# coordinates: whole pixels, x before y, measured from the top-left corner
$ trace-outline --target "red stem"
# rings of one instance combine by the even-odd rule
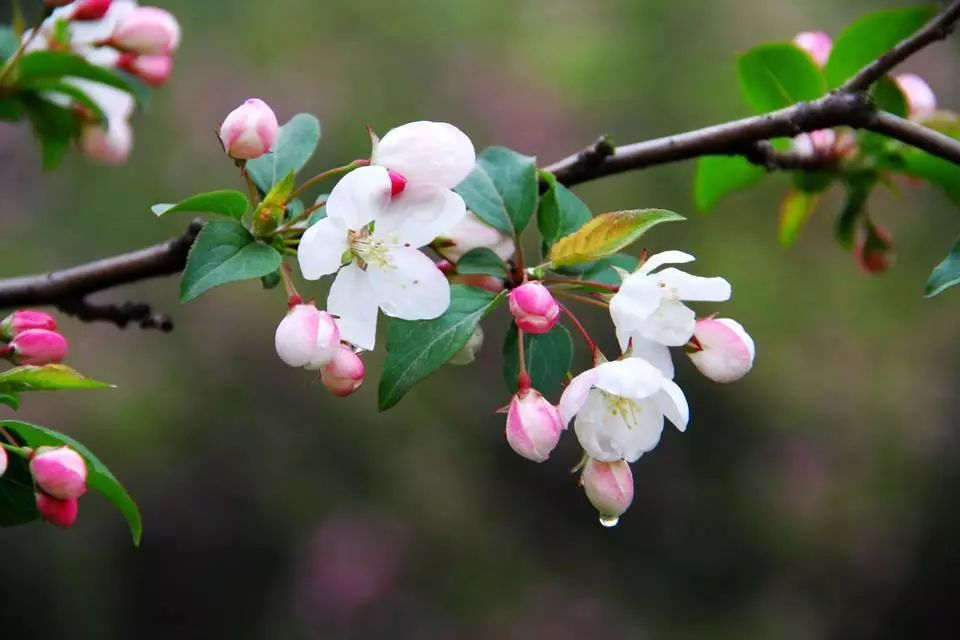
[[[594,288],[615,293],[620,289],[619,285],[612,285],[595,281],[590,281],[571,278],[553,277],[545,278],[541,281],[549,284],[570,284],[593,287]]]
[[[599,350],[596,344],[592,339],[583,325],[575,315],[565,305],[558,303],[560,310],[564,312],[580,333],[582,335],[590,350],[593,360],[596,361]]]

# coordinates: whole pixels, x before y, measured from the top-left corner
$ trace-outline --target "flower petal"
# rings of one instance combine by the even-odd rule
[[[558,408],[565,428],[569,422],[580,410],[586,401],[589,393],[596,381],[597,377],[597,372],[595,368],[583,372],[575,377],[568,385],[562,394],[558,406]]]
[[[341,339],[365,350],[372,350],[375,344],[378,309],[377,299],[369,275],[355,264],[350,264],[342,269],[331,287],[327,302],[328,312],[339,317],[337,322],[340,332]]]
[[[675,292],[678,299],[690,301],[726,301],[731,297],[732,289],[728,281],[720,277],[701,277],[692,275],[671,267],[661,271],[654,276],[662,283]]]
[[[637,269],[637,273],[648,274],[660,267],[666,264],[678,264],[691,262],[695,260],[695,257],[682,251],[673,250],[669,250],[652,255]]]
[[[616,330],[621,349],[625,349],[629,334],[635,332],[640,326],[660,305],[664,293],[653,277],[637,273],[630,276],[623,281],[619,290],[610,300],[610,314]]]
[[[679,301],[671,300],[664,300],[655,312],[643,323],[637,332],[644,338],[669,346],[684,346],[693,335],[696,322],[695,313]]]
[[[612,361],[604,363],[595,368],[597,376],[594,386],[616,396],[635,400],[648,397],[657,392],[662,386],[663,376],[658,369],[651,364],[639,358],[627,358],[622,360]]]
[[[390,249],[388,253],[389,266],[385,268],[370,264],[367,271],[380,308],[389,316],[410,320],[431,319],[442,315],[450,305],[450,288],[447,279],[430,258],[417,249],[401,247]]]
[[[671,379],[674,377],[674,367],[671,355],[668,347],[660,343],[649,340],[637,334],[631,337],[631,341],[632,349],[631,356],[642,359],[651,364],[660,370],[664,377]]]
[[[383,212],[391,201],[391,183],[388,172],[384,168],[368,166],[358,168],[348,173],[334,186],[326,203],[327,217],[343,220],[349,230],[359,230]]]
[[[637,402],[629,405],[612,405],[610,397],[598,390],[594,390],[589,395],[575,422],[574,429],[580,443],[590,457],[600,461],[611,462],[621,459],[633,462],[646,452],[654,448],[658,444],[663,427],[663,415],[648,401]]]
[[[327,217],[318,221],[306,230],[301,239],[298,250],[298,260],[304,279],[315,280],[325,275],[333,273],[340,267],[344,252],[348,249],[347,228],[344,222],[340,219]]]
[[[471,141],[462,131],[450,124],[425,121],[419,121],[406,124],[391,130],[380,140],[374,151],[371,162],[400,173],[408,182],[408,186],[429,185],[450,189],[456,186],[473,170],[476,160],[474,147]]]
[[[378,215],[375,221],[374,237],[388,238],[392,244],[403,244],[416,248],[429,244],[436,238],[450,231],[466,217],[466,207],[462,197],[448,189],[430,186],[407,187],[402,193],[394,197],[388,207]]]
[[[652,401],[660,412],[675,425],[678,430],[685,431],[689,418],[689,409],[687,401],[680,387],[671,380],[664,380],[662,390],[653,396]]]

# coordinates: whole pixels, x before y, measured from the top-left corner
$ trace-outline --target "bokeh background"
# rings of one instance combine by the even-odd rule
[[[677,373],[693,410],[687,434],[667,429],[659,447],[635,464],[636,502],[617,528],[603,529],[569,471],[579,453],[571,433],[549,462],[537,466],[514,455],[502,438],[503,418],[492,411],[507,401],[499,370],[499,344],[506,322],[503,309],[484,323],[489,337],[477,364],[446,368],[385,414],[375,412],[379,351],[366,359],[371,380],[351,399],[334,400],[306,372],[285,367],[272,350],[273,331],[284,311],[283,294],[250,284],[227,286],[181,308],[172,278],[105,293],[104,300],[145,299],[174,314],[178,327],[169,335],[61,319],[72,346],[69,364],[119,386],[113,391],[27,396],[18,416],[77,436],[102,456],[138,499],[147,526],[142,548],[132,549],[122,519],[99,496],[84,498],[79,524],[68,533],[41,524],[0,532],[0,621],[9,638],[795,638],[944,637],[956,620],[960,483],[959,290],[923,300],[922,284],[958,233],[957,209],[930,187],[875,194],[869,210],[897,236],[898,266],[879,277],[864,276],[831,238],[839,194],[832,194],[792,251],[776,245],[776,214],[785,176],[727,200],[706,217],[693,211],[690,162],[605,179],[576,189],[596,211],[661,206],[690,216],[648,235],[650,249],[680,248],[698,255],[695,273],[729,277],[736,295],[721,311],[742,321],[759,344],[755,371],[734,386],[709,384],[685,361]],[[434,0],[345,2],[181,0],[157,3],[176,13],[186,33],[173,80],[136,119],[136,149],[128,166],[105,170],[72,155],[58,172],[45,174],[27,128],[0,124],[0,263],[4,275],[43,271],[150,244],[181,232],[186,219],[154,219],[148,205],[239,183],[212,133],[225,113],[250,95],[267,99],[283,121],[300,110],[318,114],[325,136],[310,168],[326,168],[367,153],[366,123],[379,130],[422,118],[455,122],[481,146],[503,143],[549,163],[607,132],[627,143],[747,114],[736,87],[734,53],[811,28],[836,32],[863,13],[906,3],[879,1]],[[960,108],[960,58],[956,41],[932,47],[905,66],[927,77],[945,106]],[[591,324],[612,345],[608,321],[587,311]]]

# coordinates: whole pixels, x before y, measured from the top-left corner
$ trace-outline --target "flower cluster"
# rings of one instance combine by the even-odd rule
[[[55,3],[57,7],[37,30],[27,31],[23,36],[27,52],[40,50],[67,51],[77,54],[94,65],[131,74],[149,86],[156,87],[166,83],[173,71],[172,55],[180,43],[180,27],[175,17],[165,9],[149,6],[139,6],[135,0],[78,0],[67,3]],[[76,88],[92,100],[102,113],[104,122],[83,103],[64,93],[52,92],[47,96],[51,101],[73,109],[82,122],[79,143],[80,150],[90,158],[106,164],[120,164],[126,160],[132,148],[133,138],[129,120],[135,108],[135,98],[126,91],[89,79],[69,77],[63,81]]]
[[[78,516],[78,499],[87,492],[87,465],[82,456],[68,446],[52,447],[42,446],[34,450],[12,446],[8,447],[29,459],[29,470],[33,480],[37,510],[43,520],[62,528],[69,528],[74,524]],[[0,477],[6,472],[9,460],[7,450],[8,445],[3,445],[0,449]]]
[[[44,312],[28,310],[17,310],[0,322],[0,357],[6,358],[16,365],[42,365],[59,363],[65,358],[68,348],[68,342],[57,330],[57,324],[54,318]]]

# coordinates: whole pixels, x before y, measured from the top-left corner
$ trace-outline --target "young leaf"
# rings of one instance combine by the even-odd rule
[[[41,145],[42,157],[42,165],[45,170],[52,170],[57,166],[68,149],[73,138],[79,134],[79,120],[71,110],[49,102],[32,94],[22,97],[34,132]]]
[[[524,334],[525,356],[526,367],[533,387],[546,396],[559,392],[572,363],[573,349],[572,339],[569,332],[564,326],[558,324],[545,334]],[[518,357],[518,334],[516,325],[512,323],[503,343],[503,376],[509,393],[515,393],[517,389],[517,378],[519,370]]]
[[[791,189],[786,194],[781,204],[779,220],[779,240],[782,246],[789,247],[793,245],[816,206],[818,199],[818,194],[798,189]]]
[[[600,214],[574,233],[560,239],[551,248],[548,259],[552,266],[563,266],[596,260],[614,254],[637,240],[648,230],[659,223],[686,219],[671,211],[659,209],[645,209],[622,211]]]
[[[537,211],[537,220],[538,228],[545,244],[548,248],[560,238],[574,232],[592,219],[592,213],[589,207],[571,191],[557,181],[553,175],[547,172],[542,172],[549,186],[548,191],[541,196]]]
[[[247,210],[249,203],[246,195],[239,191],[233,190],[219,190],[192,196],[175,204],[160,203],[151,206],[151,210],[155,215],[160,216],[170,213],[180,212],[213,213],[224,215],[240,220]]]
[[[876,173],[869,171],[851,175],[847,180],[847,192],[845,202],[842,210],[836,221],[835,234],[837,241],[843,248],[849,250],[853,248],[854,244],[856,228],[861,219],[865,214],[865,205],[869,196],[876,184],[878,179]]]
[[[262,193],[268,193],[276,182],[287,176],[291,171],[295,174],[301,170],[313,155],[320,140],[321,132],[319,120],[311,114],[301,113],[294,116],[280,128],[277,140],[272,151],[260,157],[247,162],[246,169],[250,177]]]
[[[2,426],[23,440],[26,445],[35,448],[39,446],[68,446],[78,452],[87,461],[88,471],[87,486],[101,494],[117,508],[125,519],[130,529],[135,547],[139,545],[142,535],[142,519],[136,504],[118,480],[100,460],[82,444],[71,437],[40,426],[18,421],[7,420],[0,422]]]
[[[88,79],[132,93],[133,89],[127,80],[103,67],[89,63],[83,58],[72,53],[45,50],[32,52],[23,56],[19,61],[17,81],[21,87],[30,89],[52,80],[58,80],[64,77],[76,77]]]
[[[240,224],[231,220],[208,222],[202,229],[190,251],[181,281],[181,301],[186,302],[195,298],[209,289],[231,282],[264,276],[277,270],[282,262],[281,255],[273,248],[257,240]]]
[[[713,208],[720,199],[733,192],[747,187],[759,181],[766,174],[766,170],[762,167],[752,163],[740,156],[704,156],[699,158],[697,162],[694,189],[694,199],[699,210],[705,212]]]
[[[43,366],[25,365],[12,368],[0,373],[0,393],[16,393],[29,391],[99,389],[108,388],[112,385],[88,378],[68,366],[59,364],[49,364]]]
[[[798,102],[816,99],[826,93],[826,84],[823,74],[809,54],[792,44],[784,43],[774,43],[756,47],[738,57],[738,72],[741,90],[748,104],[756,111],[762,113],[793,105]]]
[[[462,348],[471,336],[479,320],[497,305],[504,298],[503,293],[496,295],[481,289],[456,284],[451,286],[451,305],[442,316],[432,320],[410,321],[391,318],[388,325],[386,348],[387,352],[378,391],[378,405],[381,412],[393,406],[416,384],[436,371]]]
[[[928,280],[925,293],[926,297],[932,297],[939,294],[949,287],[960,284],[960,238],[958,238],[950,252],[941,263],[934,268]]]
[[[472,250],[463,255],[456,265],[456,270],[458,274],[466,275],[477,274],[490,275],[501,279],[506,277],[507,273],[507,265],[491,250],[487,248],[481,247]]]
[[[824,70],[829,88],[833,89],[841,85],[862,68],[904,39],[915,32],[936,14],[937,9],[935,5],[923,5],[925,6],[887,10],[872,13],[856,21],[843,30],[835,42]]]
[[[507,235],[519,234],[526,226],[536,207],[538,194],[538,185],[535,158],[523,155],[503,147],[489,147],[478,155],[476,167],[454,190],[462,196],[468,208],[484,221]]]

